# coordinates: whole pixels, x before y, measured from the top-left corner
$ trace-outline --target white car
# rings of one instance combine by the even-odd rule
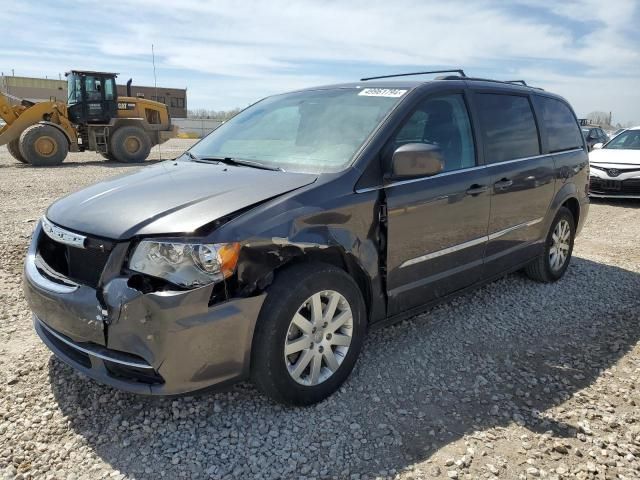
[[[590,196],[597,197],[640,198],[640,126],[627,129],[616,136],[605,144],[595,144],[589,155],[590,165]]]

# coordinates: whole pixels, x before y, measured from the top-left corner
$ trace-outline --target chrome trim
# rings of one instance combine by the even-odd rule
[[[407,260],[401,264],[399,268],[403,268],[412,265],[426,261],[464,249],[490,241],[505,235],[518,229],[532,226],[544,221],[544,216],[536,219],[516,225],[488,235],[474,239],[469,241],[427,254]]]
[[[132,367],[143,369],[149,369],[153,370],[153,367],[145,363],[141,363],[116,359],[107,355],[95,351],[84,347],[81,347],[75,343],[65,338],[53,330],[36,316],[40,326],[57,339],[71,347],[88,355],[96,357],[110,362]]]
[[[417,257],[408,260],[402,263],[399,268],[403,268],[414,264],[419,263],[426,261],[451,253],[483,243],[487,242],[487,237],[483,236],[472,240],[437,251]]]
[[[538,159],[551,156],[553,154],[539,154],[541,155],[537,155],[528,157],[519,158],[505,161],[503,161],[488,163],[487,166],[493,167],[492,166],[509,164]]]
[[[25,270],[28,278],[37,286],[48,291],[60,294],[68,294],[76,291],[79,287],[77,284],[73,285],[66,285],[51,281],[40,273],[35,264],[35,253],[28,253],[25,263]]]
[[[536,224],[541,222],[545,217],[541,217],[536,219],[513,226],[507,228],[493,233],[488,235],[488,240],[492,240],[500,237],[519,229],[532,226]]]
[[[394,186],[409,184],[434,178],[441,178],[439,177],[491,167],[495,165],[502,165],[524,161],[538,159],[555,155],[560,155],[585,150],[582,148],[577,148],[575,149],[553,153],[542,154],[534,156],[520,158],[506,161],[490,163],[482,165],[445,172],[432,176],[400,181],[388,184],[389,185],[381,185],[373,187],[368,187],[354,190],[357,193],[364,193],[379,190],[385,188],[390,188]]]
[[[471,167],[455,170],[440,173],[435,175],[404,180],[399,181],[395,182],[385,185],[381,185],[373,187],[368,187],[360,189],[355,190],[356,193],[364,193],[397,186],[402,185],[415,183],[436,178],[440,178],[456,174],[461,173],[478,170],[482,169],[487,168],[487,165],[478,165],[480,166]]]
[[[549,154],[552,155],[560,155],[564,154],[577,152],[581,151],[586,153],[584,148],[576,148],[574,149],[568,150],[551,153]]]
[[[86,237],[82,235],[72,232],[57,226],[52,223],[44,216],[43,216],[41,221],[43,230],[48,237],[57,242],[78,248],[85,248],[85,243]]]

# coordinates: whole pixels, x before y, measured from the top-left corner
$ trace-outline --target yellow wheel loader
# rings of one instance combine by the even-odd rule
[[[0,128],[0,145],[6,144],[10,153],[16,160],[36,166],[48,166],[61,164],[69,152],[96,151],[106,158],[125,163],[142,162],[147,158],[153,146],[164,142],[176,135],[177,127],[172,126],[167,106],[161,103],[131,96],[130,90],[131,80],[127,83],[127,97],[118,97],[114,73],[82,71],[74,70],[66,74],[68,83],[68,99],[66,103],[54,100],[35,103],[0,93],[0,117],[7,123]],[[9,98],[21,101],[18,105],[11,105]]]

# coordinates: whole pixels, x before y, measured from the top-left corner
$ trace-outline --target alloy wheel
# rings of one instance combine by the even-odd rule
[[[315,386],[327,380],[337,371],[347,354],[352,340],[353,330],[353,317],[350,305],[344,296],[334,290],[329,290],[315,293],[301,305],[290,322],[285,341],[284,352],[284,357],[288,372],[293,380],[300,384],[307,386]]]
[[[556,225],[552,235],[552,241],[549,253],[549,261],[551,269],[555,271],[561,270],[568,258],[570,248],[571,232],[571,228],[567,220],[561,219]]]

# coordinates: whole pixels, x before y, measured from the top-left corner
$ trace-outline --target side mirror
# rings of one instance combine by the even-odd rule
[[[592,149],[601,149],[603,147],[603,143],[597,143],[593,145]]]
[[[590,133],[588,138],[591,139],[597,139],[598,137],[598,135],[594,132],[592,132]]]
[[[398,179],[426,176],[433,176],[443,171],[444,166],[441,149],[435,145],[420,143],[410,143],[398,147],[393,154],[392,159],[392,169],[391,178]]]

